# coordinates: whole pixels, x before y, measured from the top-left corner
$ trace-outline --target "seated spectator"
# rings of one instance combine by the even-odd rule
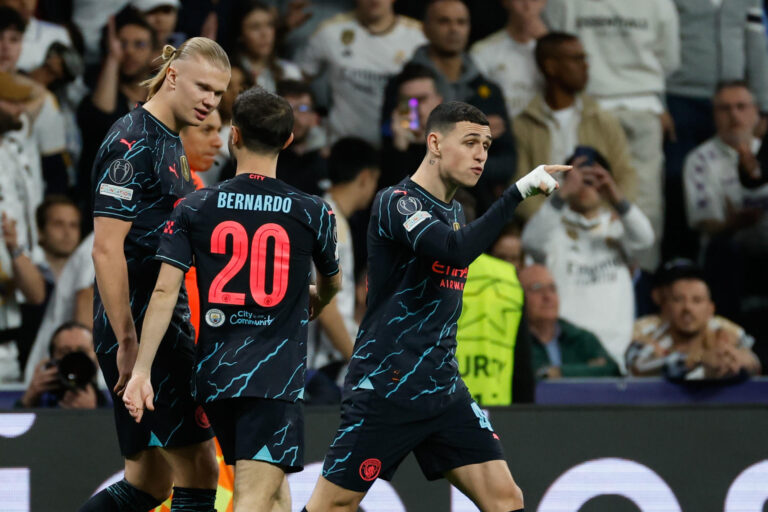
[[[65,196],[47,196],[36,211],[36,223],[39,236],[39,245],[43,253],[43,259],[37,265],[45,280],[45,300],[40,304],[22,304],[22,326],[17,341],[20,353],[20,364],[23,369],[29,353],[32,347],[51,297],[66,264],[80,242],[81,215],[77,207],[71,199]]]
[[[472,57],[483,74],[501,86],[506,102],[508,116],[513,117],[519,114],[528,104],[533,97],[543,89],[543,79],[536,65],[534,54],[536,40],[547,33],[548,29],[541,18],[541,14],[546,4],[546,0],[507,0],[502,3],[509,14],[505,27],[473,45],[471,49]]]
[[[30,72],[44,63],[50,45],[57,42],[70,47],[72,46],[72,41],[66,28],[58,25],[37,19],[34,15],[38,4],[38,0],[0,0],[0,6],[10,7],[18,11],[23,19],[26,26],[23,32],[22,51],[16,66],[20,71]]]
[[[176,28],[178,20],[179,11],[181,4],[179,0],[132,0],[131,4],[142,13],[149,24],[154,29],[157,46],[154,56],[157,57],[161,55],[162,51],[162,47],[166,44],[170,44],[178,48],[187,38],[185,34],[176,32]]]
[[[437,75],[431,68],[411,62],[405,66],[400,74],[395,77],[391,83],[397,92],[397,106],[391,113],[391,137],[384,137],[382,148],[382,171],[378,188],[394,185],[416,170],[426,154],[426,142],[424,128],[429,115],[433,109],[444,100],[437,90]]]
[[[522,245],[522,230],[520,226],[513,223],[505,227],[497,239],[491,247],[488,253],[492,256],[505,261],[514,265],[518,273],[522,270],[524,266],[525,256]]]
[[[285,98],[292,107],[294,115],[293,142],[289,147],[282,151],[277,166],[277,178],[307,193],[315,195],[322,195],[327,186],[327,177],[326,162],[323,154],[324,150],[325,137],[319,127],[319,117],[315,110],[314,101],[310,86],[304,82],[293,80],[288,80],[278,83],[277,94]]]
[[[490,152],[482,178],[471,192],[479,201],[479,211],[483,212],[504,189],[513,175],[516,162],[514,143],[503,94],[499,86],[482,75],[466,51],[470,30],[469,10],[461,0],[435,0],[428,5],[423,26],[428,43],[418,48],[410,62],[422,65],[432,70],[435,74],[437,92],[444,101],[463,101],[481,109],[488,118],[493,139],[493,148]],[[385,135],[393,131],[388,125],[403,120],[395,118],[409,113],[411,98],[402,99],[398,93],[399,82],[391,79],[387,86],[382,114]]]
[[[544,78],[544,92],[535,96],[524,110],[513,121],[518,159],[518,175],[513,181],[521,177],[525,171],[543,162],[562,163],[578,145],[592,146],[604,155],[623,194],[632,199],[634,195],[635,170],[630,164],[626,138],[617,119],[601,109],[592,97],[582,94],[589,79],[587,56],[577,36],[553,31],[537,41],[535,53],[536,63]],[[544,198],[530,198],[519,206],[516,212],[527,219],[542,205]]]
[[[49,359],[43,360],[36,366],[32,380],[17,406],[22,408],[43,407],[58,407],[68,409],[93,409],[107,405],[107,400],[96,384],[96,376],[98,372],[98,364],[94,350],[91,330],[85,326],[76,322],[67,322],[58,327],[51,337],[49,345]],[[84,358],[74,354],[83,354]],[[75,374],[74,379],[70,374]]]
[[[744,82],[729,82],[720,85],[713,99],[716,135],[694,149],[686,158],[683,174],[688,220],[690,226],[701,234],[703,246],[713,236],[720,234],[731,234],[755,224],[761,219],[768,204],[768,187],[746,188],[742,183],[750,181],[755,175],[759,178],[761,170],[755,156],[760,148],[760,140],[753,135],[759,121],[759,113],[752,94]]]
[[[741,375],[756,375],[760,373],[760,363],[751,349],[753,339],[744,333],[743,329],[725,320],[714,316],[714,308],[707,283],[701,278],[690,272],[688,275],[680,274],[668,285],[663,297],[661,322],[655,326],[647,320],[636,327],[634,339],[626,354],[626,364],[631,374],[640,376],[663,375],[673,379],[719,379],[735,377]]]
[[[587,377],[620,376],[619,367],[594,334],[559,317],[559,299],[556,283],[545,265],[534,264],[520,271],[520,281],[526,294],[525,317],[532,335],[532,354],[533,368],[537,378],[557,379],[563,377]]]
[[[563,185],[530,220],[524,229],[522,238],[525,251],[537,262],[545,264],[552,273],[558,286],[561,305],[560,316],[568,321],[581,326],[594,333],[619,365],[623,365],[623,355],[630,342],[634,315],[634,297],[632,280],[629,266],[639,251],[649,247],[653,241],[653,231],[647,218],[638,208],[627,200],[617,185],[604,158],[592,148],[581,148],[584,153],[592,156],[580,156],[573,160],[574,168],[565,174]]]
[[[311,323],[307,347],[307,361],[309,369],[317,370],[320,374],[308,382],[309,403],[330,402],[336,403],[340,401],[340,389],[332,383],[343,381],[344,374],[341,370],[344,364],[350,360],[359,325],[355,320],[355,290],[354,281],[355,271],[353,239],[348,220],[355,212],[369,208],[377,189],[379,170],[378,152],[365,140],[353,138],[342,138],[332,146],[328,162],[328,174],[331,185],[324,197],[336,216],[338,256],[342,274],[342,289],[323,310],[315,322]]]
[[[86,326],[90,329],[93,323],[93,287],[95,276],[94,268],[91,254],[93,246],[93,233],[90,233],[80,244],[68,259],[58,278],[52,294],[44,313],[24,368],[24,381],[27,385],[31,382],[35,369],[48,352],[49,343],[57,327],[68,322],[75,322]],[[100,381],[104,378],[99,374]]]
[[[266,4],[258,0],[245,0],[240,3],[235,10],[232,23],[230,50],[235,55],[233,60],[242,66],[250,74],[256,84],[275,94],[277,82],[285,79],[298,80],[302,79],[301,69],[295,64],[277,57],[276,52],[276,26],[275,11]]]
[[[416,20],[395,14],[392,0],[383,1],[357,0],[355,11],[338,15],[324,22],[311,37],[298,58],[298,62],[305,76],[313,78],[324,71],[328,71],[332,103],[329,115],[331,142],[345,136],[361,137],[377,147],[381,141],[380,126],[385,87],[388,79],[399,72],[404,64],[412,55],[416,48],[425,42],[421,24]]]
[[[105,51],[100,73],[93,92],[84,98],[78,109],[77,117],[82,132],[89,134],[84,139],[77,180],[78,203],[87,217],[91,210],[91,173],[94,159],[104,137],[115,121],[132,110],[138,103],[146,100],[147,89],[140,84],[149,77],[152,69],[152,53],[155,46],[154,31],[137,10],[127,7],[114,18],[110,18],[103,39],[103,47]]]

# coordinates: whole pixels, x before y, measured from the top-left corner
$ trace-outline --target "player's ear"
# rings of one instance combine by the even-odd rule
[[[233,124],[230,131],[230,142],[233,147],[237,147],[242,140],[242,136],[238,127]]]
[[[442,138],[438,132],[430,132],[427,137],[427,146],[428,152],[432,154],[438,158],[441,156],[440,146],[442,141]]]
[[[166,75],[165,79],[168,81],[171,91],[175,89],[177,84],[178,72],[174,65],[169,65],[166,71]]]
[[[282,149],[286,149],[294,140],[294,134],[292,131],[290,135],[284,144],[282,148]]]

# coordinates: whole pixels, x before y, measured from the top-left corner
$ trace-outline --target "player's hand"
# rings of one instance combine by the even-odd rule
[[[135,336],[120,343],[118,349],[116,358],[119,375],[118,381],[113,390],[118,396],[122,396],[126,384],[131,377],[132,370],[135,364],[138,352],[138,343]]]
[[[125,406],[129,413],[138,424],[141,420],[145,409],[147,410],[154,411],[154,393],[150,378],[150,376],[142,373],[136,373],[131,378],[126,387],[123,396],[123,401]]]
[[[317,292],[316,285],[310,285],[309,288],[310,310],[310,320],[315,320],[319,315],[325,305],[322,302]]]
[[[573,167],[569,165],[540,165],[516,182],[517,187],[524,199],[542,193],[548,195],[559,188],[559,183],[550,175],[560,172],[570,171]]]

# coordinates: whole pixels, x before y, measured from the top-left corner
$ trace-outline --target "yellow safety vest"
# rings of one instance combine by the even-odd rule
[[[518,328],[521,321],[524,295],[513,265],[502,260],[483,254],[469,266],[467,280],[464,288],[462,313],[458,321],[457,336],[458,345],[456,355],[462,377],[476,401],[483,406],[504,406],[512,403],[512,383],[515,345]]]

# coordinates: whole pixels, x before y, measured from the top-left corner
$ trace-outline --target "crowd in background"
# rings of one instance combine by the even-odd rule
[[[197,187],[212,186],[235,175],[227,144],[234,100],[239,93],[256,85],[287,98],[295,113],[294,142],[279,156],[278,177],[301,191],[324,196],[336,212],[344,289],[310,329],[307,396],[310,403],[335,403],[365,306],[366,234],[370,203],[378,189],[399,183],[418,167],[426,153],[424,127],[430,111],[442,101],[465,101],[484,111],[494,138],[479,186],[456,195],[471,218],[481,214],[513,182],[541,163],[572,163],[554,196],[529,199],[518,210],[519,217],[469,270],[457,357],[464,376],[484,406],[531,400],[534,379],[613,376],[664,376],[670,379],[741,379],[760,374],[768,361],[768,273],[762,263],[768,255],[768,126],[768,46],[764,10],[760,0],[601,0],[183,0],[0,0],[0,361],[0,382],[25,382],[19,406],[94,407],[105,402],[95,371],[86,383],[62,387],[61,368],[68,354],[84,354],[95,364],[91,338],[94,271],[92,259],[92,162],[111,124],[147,99],[143,81],[152,75],[163,47],[200,34],[217,40],[229,52],[233,77],[216,113],[180,134]],[[66,364],[89,365],[70,356]]]

